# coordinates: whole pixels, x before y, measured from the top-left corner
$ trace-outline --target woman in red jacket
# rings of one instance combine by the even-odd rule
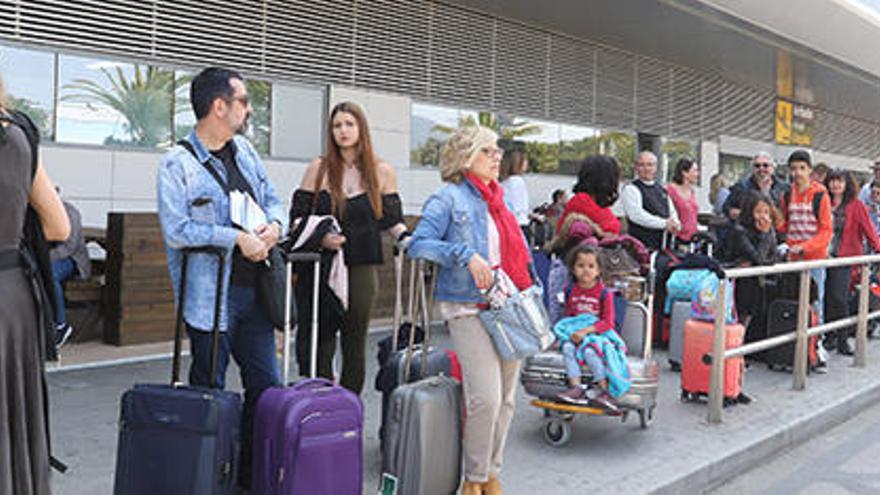
[[[618,197],[619,178],[620,174],[617,161],[612,157],[601,155],[588,156],[582,163],[578,175],[577,182],[573,188],[574,195],[568,202],[562,215],[557,224],[557,234],[559,234],[565,218],[572,213],[582,214],[589,218],[598,229],[595,233],[597,237],[620,234],[621,226],[619,219],[614,215],[610,208]]]
[[[828,174],[825,183],[831,199],[833,223],[833,235],[829,248],[829,258],[864,255],[865,247],[866,241],[875,252],[880,252],[880,241],[872,223],[866,206],[857,197],[859,193],[854,180],[849,172],[838,169]],[[849,288],[851,276],[851,267],[827,268],[825,291],[825,322],[832,321],[849,316]],[[852,355],[854,349],[847,339],[851,335],[852,329],[837,332],[836,350],[841,354]]]

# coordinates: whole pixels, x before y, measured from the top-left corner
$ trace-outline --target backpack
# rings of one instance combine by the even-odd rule
[[[57,361],[57,352],[54,344],[55,316],[58,305],[53,281],[51,260],[49,254],[49,244],[45,237],[37,212],[32,206],[28,205],[25,220],[22,243],[20,248],[27,265],[27,274],[31,282],[43,332],[41,339],[41,357],[47,361]],[[5,122],[20,128],[25,135],[31,152],[31,181],[35,176],[38,164],[39,131],[29,117],[24,113],[13,111],[7,114],[0,114],[0,123]]]

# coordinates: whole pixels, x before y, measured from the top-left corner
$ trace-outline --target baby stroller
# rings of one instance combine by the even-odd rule
[[[641,428],[645,429],[652,423],[659,383],[659,367],[652,357],[652,315],[648,308],[652,306],[654,270],[650,270],[647,277],[641,277],[644,299],[640,301],[628,301],[621,335],[628,347],[627,363],[632,380],[630,390],[616,399],[622,412],[619,416],[625,423],[632,412],[638,415]],[[556,397],[569,387],[562,353],[556,350],[549,350],[527,358],[521,376],[521,382],[527,394],[535,398],[530,403],[544,412],[542,430],[545,441],[552,446],[560,447],[568,443],[571,437],[571,423],[576,415],[613,416],[619,415],[602,408],[589,405],[577,405],[559,401]],[[589,368],[583,367],[582,383],[591,384],[592,378]],[[588,397],[597,392],[595,386],[591,385],[587,392]]]

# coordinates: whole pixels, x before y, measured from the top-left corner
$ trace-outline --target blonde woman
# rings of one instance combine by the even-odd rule
[[[39,133],[28,118],[9,109],[5,102],[5,94],[0,81],[0,189],[3,195],[3,206],[0,210],[0,392],[4,405],[0,410],[0,494],[40,495],[49,493],[49,464],[48,433],[46,428],[43,364],[40,349],[44,332],[39,323],[39,312],[19,255],[19,248],[24,238],[25,215],[29,203],[37,213],[45,236],[50,241],[65,241],[69,234],[69,222],[64,208],[46,172],[33,155]],[[37,163],[36,172],[32,173],[33,163]]]
[[[514,215],[505,203],[503,189],[497,180],[503,151],[497,146],[497,134],[485,127],[469,126],[457,130],[443,146],[440,162],[441,179],[447,184],[426,201],[419,224],[413,234],[408,253],[411,257],[426,259],[439,265],[435,295],[442,316],[447,321],[454,347],[462,366],[467,414],[463,442],[465,478],[462,495],[501,494],[500,474],[504,445],[514,411],[514,401],[520,361],[502,361],[478,316],[483,299],[480,290],[489,288],[493,280],[492,267],[501,267],[521,291],[532,285],[527,245]]]

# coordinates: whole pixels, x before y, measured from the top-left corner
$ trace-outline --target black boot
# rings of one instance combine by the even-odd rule
[[[852,345],[850,344],[847,332],[839,331],[837,337],[837,352],[842,355],[851,356],[855,353]]]

